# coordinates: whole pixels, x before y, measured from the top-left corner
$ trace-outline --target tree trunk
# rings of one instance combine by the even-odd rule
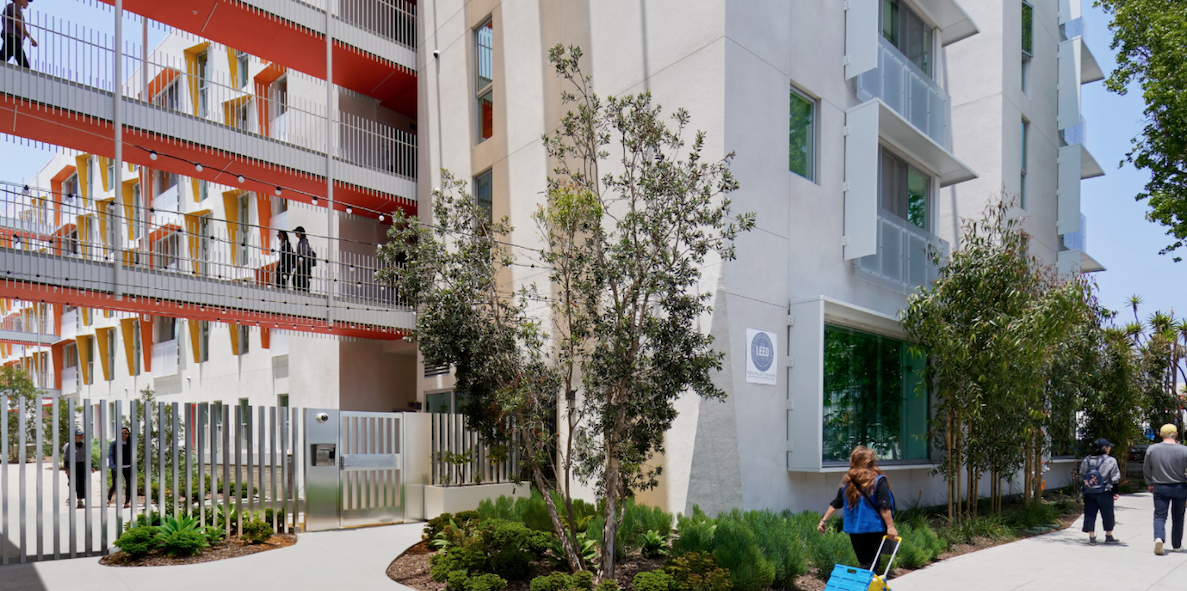
[[[618,527],[617,515],[618,495],[620,488],[620,464],[615,451],[608,447],[608,454],[605,475],[605,503],[602,552],[603,577],[609,580],[614,580],[615,572],[615,540]]]
[[[569,533],[569,529],[565,527],[561,519],[550,490],[548,488],[542,472],[539,468],[533,468],[533,476],[537,489],[543,494],[553,527],[560,540],[570,566],[571,572],[585,569],[581,557],[575,552],[573,540]]]

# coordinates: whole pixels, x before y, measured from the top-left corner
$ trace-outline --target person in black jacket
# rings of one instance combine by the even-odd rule
[[[84,438],[84,431],[80,428],[75,428],[75,442],[65,444],[61,452],[62,470],[67,472],[69,484],[73,485],[78,508],[84,508],[87,497],[86,492],[88,475],[85,462],[90,450],[85,449]],[[73,465],[71,465],[70,458],[71,444],[74,451]],[[69,497],[66,502],[69,504]]]
[[[280,254],[275,281],[275,285],[280,288],[287,287],[289,277],[294,273],[296,256],[286,231],[280,229],[277,234],[280,243],[279,248]]]
[[[299,226],[294,229],[298,239],[298,244],[295,252],[296,258],[293,273],[293,285],[296,290],[308,292],[310,288],[310,278],[313,266],[317,265],[317,255],[308,242],[303,226]]]
[[[1099,438],[1094,442],[1092,454],[1083,460],[1080,469],[1080,473],[1084,479],[1083,485],[1084,513],[1083,531],[1089,534],[1089,544],[1096,544],[1095,525],[1098,511],[1106,534],[1106,544],[1118,543],[1112,534],[1115,523],[1114,503],[1119,497],[1116,490],[1120,479],[1120,472],[1116,459],[1109,455],[1113,445],[1106,438]],[[1091,487],[1088,480],[1094,480]]]
[[[135,484],[131,479],[132,451],[129,438],[130,432],[129,427],[122,427],[120,451],[117,455],[117,446],[114,440],[109,444],[108,455],[108,468],[112,470],[111,483],[107,495],[108,504],[112,503],[116,488],[117,477],[122,474],[125,500],[124,507],[129,507],[133,488],[135,488]],[[117,456],[120,457],[117,463]]]

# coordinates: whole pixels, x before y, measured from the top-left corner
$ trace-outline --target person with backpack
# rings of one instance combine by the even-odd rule
[[[1082,531],[1089,533],[1089,544],[1097,544],[1095,529],[1096,517],[1099,512],[1106,537],[1105,544],[1116,544],[1117,540],[1112,536],[1115,523],[1114,502],[1120,497],[1117,493],[1117,485],[1120,479],[1120,472],[1116,459],[1110,455],[1113,444],[1104,438],[1099,438],[1094,441],[1092,454],[1084,459],[1080,467],[1084,505],[1084,519]]]
[[[897,531],[893,518],[895,504],[893,494],[884,472],[877,467],[875,451],[864,446],[857,446],[851,453],[849,469],[841,480],[837,495],[827,509],[817,528],[820,533],[824,533],[828,520],[839,510],[844,509],[843,530],[848,533],[860,568],[871,571],[877,563],[879,547],[884,536],[891,541],[897,540]]]
[[[1165,529],[1168,514],[1172,522],[1172,532],[1170,540],[1174,549],[1178,551],[1181,547],[1184,529],[1184,514],[1187,507],[1187,447],[1177,443],[1177,427],[1173,424],[1164,424],[1159,431],[1163,441],[1148,447],[1143,464],[1143,477],[1154,497],[1154,518],[1153,522],[1155,542],[1154,551],[1155,555],[1164,555],[1164,543],[1167,539]]]

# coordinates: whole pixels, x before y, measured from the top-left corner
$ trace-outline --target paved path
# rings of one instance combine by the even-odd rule
[[[1082,518],[1066,529],[946,560],[890,581],[893,591],[1049,591],[1066,589],[1080,591],[1141,591],[1157,589],[1180,589],[1187,585],[1187,552],[1168,553],[1165,557],[1153,555],[1152,526],[1152,499],[1150,493],[1122,496],[1118,502],[1115,534],[1122,544],[1088,546],[1086,533],[1081,532]],[[1103,543],[1103,532],[1097,534]]]
[[[269,589],[300,591],[340,591],[344,589],[406,589],[386,577],[386,568],[395,557],[420,540],[423,522],[400,525],[302,534],[294,546],[233,559],[184,566],[123,568],[101,566],[96,558],[84,558],[0,567],[0,591],[259,591]]]

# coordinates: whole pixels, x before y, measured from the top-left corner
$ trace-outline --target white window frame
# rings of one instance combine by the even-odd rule
[[[801,175],[797,172],[793,171],[789,171],[815,183],[817,175],[818,135],[818,100],[791,84],[789,96],[789,109],[790,107],[791,94],[797,95],[811,105],[811,129],[808,130],[808,137],[809,149],[808,176]],[[789,145],[789,152],[792,147]]]
[[[472,36],[474,43],[474,69],[473,80],[475,88],[475,114],[477,123],[476,128],[476,143],[482,143],[489,138],[482,138],[482,112],[484,99],[490,103],[492,111],[491,136],[494,137],[493,106],[494,76],[494,48],[493,36],[494,32],[493,16],[486,18],[483,22],[473,29]],[[479,87],[479,82],[481,63],[480,55],[484,49],[489,49],[490,55],[490,75],[489,82]],[[491,39],[489,48],[479,43],[481,31],[488,27],[491,31]]]

